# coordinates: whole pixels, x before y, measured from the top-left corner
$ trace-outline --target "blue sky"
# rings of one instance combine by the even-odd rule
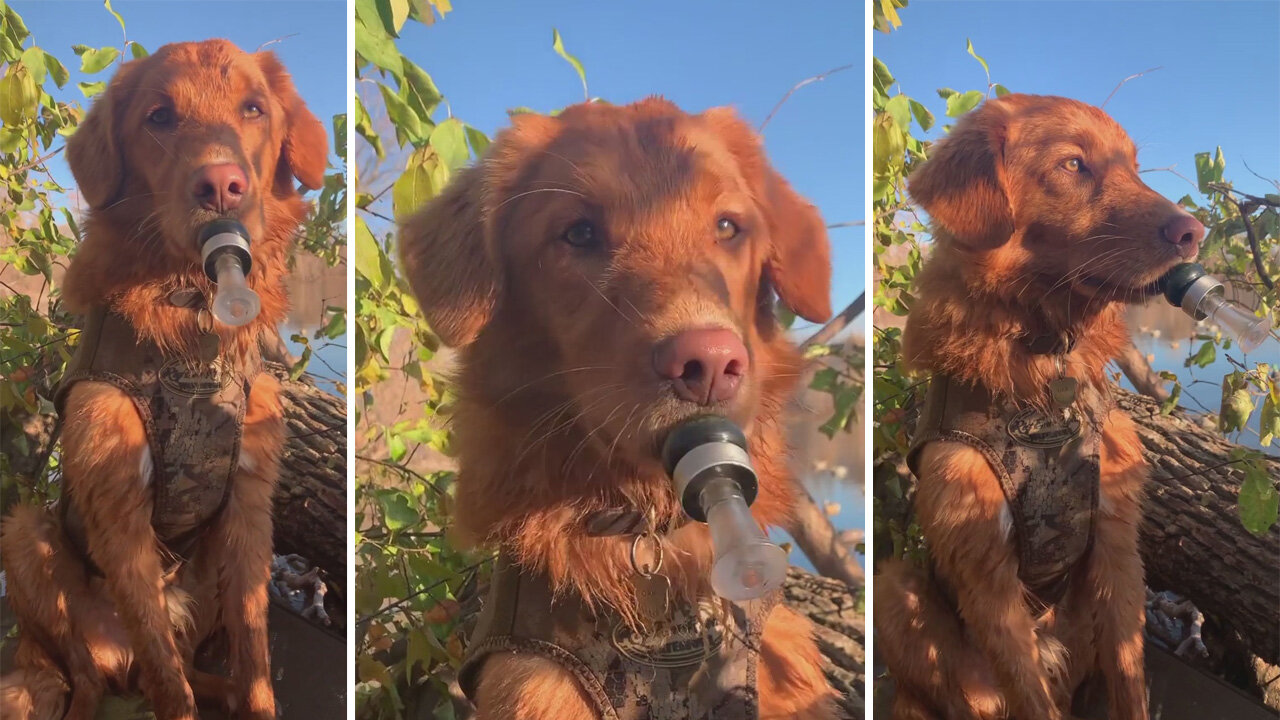
[[[985,88],[986,80],[982,67],[966,53],[966,37],[991,68],[991,79],[1016,92],[1062,95],[1100,105],[1123,78],[1160,65],[1161,69],[1126,83],[1104,107],[1135,139],[1142,168],[1177,166],[1178,172],[1195,181],[1194,153],[1223,146],[1227,178],[1243,191],[1262,194],[1276,189],[1248,172],[1244,164],[1266,179],[1280,179],[1280,86],[1275,73],[1280,64],[1280,2],[1013,2],[916,0],[899,12],[904,26],[888,35],[873,33],[873,52],[887,65],[905,93],[925,103],[941,120],[945,106],[934,91],[945,86],[962,91]],[[1175,200],[1195,189],[1169,172],[1147,172],[1142,176],[1153,188]]]
[[[766,148],[776,168],[821,209],[829,224],[864,219],[863,87],[864,59],[861,3],[836,0],[779,5],[756,1],[737,3],[730,13],[722,3],[700,2],[666,5],[648,3],[588,2],[495,3],[473,0],[455,3],[455,10],[431,27],[408,23],[399,44],[400,50],[429,72],[446,98],[453,114],[490,135],[507,124],[506,109],[525,105],[544,112],[583,100],[582,86],[572,67],[552,51],[552,27],[559,29],[567,50],[584,63],[590,94],[619,104],[659,93],[691,112],[719,105],[734,105],[742,116],[757,126],[785,93],[799,81],[849,63],[853,68],[795,92],[765,130]],[[841,308],[864,289],[863,228],[835,228],[830,233],[835,253],[834,304]]]
[[[277,2],[226,0],[218,2],[177,2],[116,0],[112,6],[124,17],[128,39],[137,41],[150,52],[169,42],[200,40],[218,37],[229,39],[248,52],[255,50],[264,43],[295,34],[271,45],[289,70],[302,97],[332,134],[332,115],[345,112],[347,82],[346,59],[346,3],[342,0],[325,0]],[[28,0],[12,3],[32,33],[25,46],[35,43],[58,58],[70,72],[70,82],[54,95],[57,99],[89,105],[75,83],[109,79],[118,65],[90,77],[79,73],[79,59],[71,49],[74,44],[122,47],[125,36],[116,20],[104,9],[101,0],[71,0],[35,2]],[[73,184],[61,155],[50,166],[63,184]]]

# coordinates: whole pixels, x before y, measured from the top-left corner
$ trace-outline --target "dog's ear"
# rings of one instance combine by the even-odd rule
[[[80,193],[91,208],[101,208],[115,200],[123,185],[124,167],[120,144],[117,140],[118,106],[124,104],[133,87],[132,79],[141,61],[136,60],[122,65],[111,80],[105,92],[94,101],[89,111],[65,144],[67,161]]]
[[[537,148],[545,146],[555,134],[559,124],[556,119],[531,113],[514,116],[511,127],[498,134],[479,163],[456,173],[442,192],[400,226],[399,235],[401,263],[429,325],[446,345],[460,346],[472,343],[492,317],[502,296],[503,277],[496,235],[502,219],[498,214],[504,199],[511,197],[522,168]]]
[[[812,322],[824,322],[831,317],[830,287],[832,274],[829,242],[824,221],[816,208],[794,191],[786,180],[769,165],[757,134],[729,108],[712,108],[703,115],[733,153],[765,218],[770,239],[769,253],[765,265],[767,276],[782,302],[797,315]]]
[[[974,249],[989,250],[1004,244],[1013,232],[1013,215],[1004,182],[1003,147],[1007,132],[1008,116],[1002,100],[994,100],[961,118],[950,134],[933,145],[926,162],[912,173],[908,181],[909,194],[937,224],[962,244]]]
[[[442,192],[400,226],[398,233],[402,266],[425,317],[432,329],[447,346],[460,346],[470,343],[488,322],[497,305],[501,284],[499,269],[487,246],[483,202],[486,194],[484,167],[474,166],[463,170],[454,176]]]
[[[285,111],[287,128],[276,176],[277,185],[288,185],[292,191],[291,177],[296,179],[304,186],[313,190],[323,187],[328,151],[328,137],[324,126],[310,111],[297,92],[289,74],[273,52],[263,51],[254,54],[259,67],[266,77],[272,92]]]

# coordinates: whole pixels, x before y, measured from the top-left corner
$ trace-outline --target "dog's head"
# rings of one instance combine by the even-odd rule
[[[1135,146],[1122,128],[1099,108],[1065,98],[1013,94],[988,101],[959,121],[950,135],[933,146],[928,160],[909,178],[910,195],[932,216],[939,241],[978,257],[985,282],[1018,291],[1038,284],[1048,288],[1069,286],[1085,296],[1119,300],[1138,300],[1155,292],[1154,281],[1172,266],[1196,257],[1205,229],[1194,217],[1144,184],[1139,176]]]
[[[654,455],[661,436],[672,424],[698,413],[717,412],[748,425],[759,413],[762,399],[784,374],[787,388],[793,386],[795,369],[784,369],[775,354],[784,340],[772,308],[774,293],[799,316],[818,322],[829,317],[830,259],[824,224],[815,208],[800,197],[767,163],[756,135],[728,109],[713,109],[695,117],[658,98],[626,106],[592,103],[570,107],[557,117],[520,115],[496,139],[482,160],[456,177],[442,195],[404,225],[400,233],[404,266],[433,330],[449,345],[468,346],[465,372],[487,373],[482,383],[508,400],[554,412],[557,405],[621,456]]]
[[[148,247],[183,262],[198,260],[197,231],[202,224],[219,217],[239,218],[256,241],[277,219],[279,200],[297,198],[294,178],[312,190],[322,186],[328,146],[325,128],[306,107],[278,59],[271,52],[245,53],[226,40],[165,45],[152,55],[123,64],[67,144],[67,159],[82,194],[93,213],[111,213],[131,230],[123,236],[139,243],[162,239],[162,248]]]

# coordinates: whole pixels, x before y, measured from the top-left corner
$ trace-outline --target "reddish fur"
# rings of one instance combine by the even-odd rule
[[[1029,354],[1021,336],[1072,331],[1078,342],[1066,359],[1066,373],[1107,396],[1110,390],[1103,368],[1129,339],[1122,318],[1123,303],[1145,295],[1144,287],[1178,261],[1176,250],[1160,238],[1160,226],[1182,211],[1139,181],[1133,146],[1122,129],[1099,109],[1061,98],[1013,95],[989,102],[962,120],[910,180],[911,193],[934,220],[935,247],[917,283],[917,297],[904,334],[904,361],[916,370],[939,372],[986,385],[999,395],[1026,404],[1046,404],[1048,382],[1058,375],[1052,356]],[[999,522],[1006,503],[997,478],[981,455],[968,445],[937,442],[923,450],[915,509],[936,569],[955,591],[959,618],[923,574],[896,561],[883,564],[874,586],[877,642],[898,684],[893,717],[1066,718],[1071,694],[1088,673],[1099,671],[1109,687],[1111,719],[1147,718],[1142,660],[1143,570],[1136,543],[1145,470],[1140,441],[1128,416],[1114,410],[1103,426],[1100,503],[1093,550],[1075,575],[1065,601],[1037,621],[1030,615],[1017,574],[1017,557]],[[1059,163],[1070,156],[1081,157],[1091,174],[1072,177]],[[1083,283],[1084,277],[1107,281],[1099,288]]]
[[[661,338],[688,327],[715,325],[736,329],[751,352],[750,369],[736,400],[716,409],[746,426],[761,488],[752,513],[763,526],[786,523],[796,487],[786,467],[781,410],[795,390],[801,360],[772,317],[772,292],[800,314],[817,322],[829,316],[830,255],[821,218],[766,162],[755,134],[725,108],[690,117],[660,98],[622,107],[598,103],[570,107],[558,117],[518,116],[476,167],[463,171],[434,202],[406,223],[401,232],[404,266],[434,332],[460,348],[459,400],[453,418],[460,469],[455,528],[466,541],[500,545],[523,565],[545,572],[558,592],[576,594],[591,606],[613,608],[634,623],[636,608],[628,553],[631,537],[587,537],[581,523],[594,510],[620,507],[653,508],[660,527],[682,517],[656,453],[664,430],[697,410],[675,402],[650,367],[652,348]],[[818,674],[816,651],[805,619],[779,609],[766,629],[769,660],[762,661],[761,710],[772,715],[804,707],[815,718],[829,712],[830,689]],[[571,694],[562,670],[544,661],[511,658],[485,664],[480,677],[480,713],[486,717],[561,717]],[[683,597],[707,592],[711,551],[706,527],[694,523],[664,535],[664,573]],[[556,239],[568,225],[589,216],[607,238],[609,250],[581,252]],[[746,231],[739,245],[721,246],[714,237],[719,212],[736,212]]]
[[[0,704],[6,718],[58,718],[71,690],[68,718],[91,718],[104,691],[142,689],[161,719],[195,717],[193,689],[241,717],[274,718],[266,630],[266,592],[271,550],[271,499],[284,433],[278,381],[264,373],[255,380],[246,412],[240,467],[232,479],[231,497],[176,577],[166,578],[151,525],[153,494],[139,474],[146,443],[145,429],[130,398],[112,385],[85,381],[74,386],[66,401],[62,439],[64,493],[73,498],[84,522],[89,554],[104,576],[90,576],[76,553],[69,548],[56,519],[41,508],[19,507],[5,523],[1,541],[11,600],[21,631],[15,672],[4,678]],[[79,313],[104,303],[129,320],[139,333],[174,355],[192,355],[197,332],[194,312],[169,306],[162,300],[176,287],[197,286],[211,296],[212,288],[200,270],[194,228],[211,218],[182,190],[201,164],[231,159],[243,167],[250,185],[239,216],[253,238],[253,270],[248,280],[263,302],[259,317],[245,328],[218,327],[225,358],[242,358],[283,320],[288,305],[283,283],[289,242],[308,209],[293,184],[294,175],[310,188],[322,183],[327,144],[323,127],[306,109],[277,60],[270,53],[244,54],[225,40],[167,45],[148,58],[124,64],[68,145],[68,161],[91,208],[83,241],[66,275],[63,298]],[[194,649],[221,625],[228,632],[230,680],[195,672],[189,667]],[[168,134],[146,126],[142,118],[162,87],[187,125]],[[241,99],[254,87],[265,92],[266,121],[252,124],[240,118]]]

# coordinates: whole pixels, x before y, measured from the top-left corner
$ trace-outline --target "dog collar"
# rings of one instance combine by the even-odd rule
[[[1025,334],[1021,336],[1021,344],[1033,355],[1064,355],[1071,352],[1076,344],[1076,334],[1070,331],[1066,331],[1056,334],[1048,333],[1035,335]]]

